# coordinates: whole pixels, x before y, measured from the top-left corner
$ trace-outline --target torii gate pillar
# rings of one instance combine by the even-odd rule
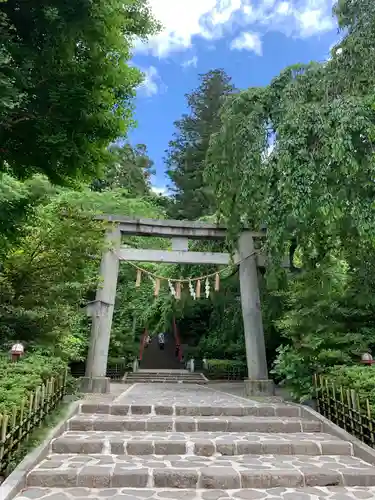
[[[103,254],[100,267],[100,272],[101,282],[98,287],[96,294],[96,298],[91,308],[92,324],[90,341],[86,367],[85,377],[81,378],[81,391],[87,393],[106,393],[110,392],[110,379],[106,377],[108,355],[112,322],[116,293],[119,265],[119,260],[118,253],[121,242],[121,229],[117,226],[112,229],[108,230],[106,234],[106,243],[109,247]]]
[[[245,391],[248,396],[261,396],[274,394],[274,382],[268,378],[268,374],[263,326],[261,309],[256,255],[254,253],[254,241],[251,232],[244,230],[239,239],[238,248],[240,260],[239,271],[240,283],[241,301],[243,320],[248,374],[248,378],[244,380],[245,386]]]

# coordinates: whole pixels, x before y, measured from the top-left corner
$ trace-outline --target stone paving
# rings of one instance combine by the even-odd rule
[[[133,388],[117,398],[116,402],[127,404],[150,404],[150,402],[156,406],[176,405],[181,404],[194,407],[197,406],[253,406],[257,404],[256,402],[220,392],[213,389],[209,390],[204,387],[198,387],[192,384],[155,384],[150,387],[145,384],[136,384]]]
[[[321,425],[319,421],[303,419],[296,417],[262,417],[246,416],[242,417],[232,416],[222,416],[214,417],[204,416],[200,417],[182,416],[159,416],[137,415],[124,416],[118,415],[96,414],[98,415],[77,415],[70,420],[70,429],[78,431],[146,431],[179,432],[214,431],[229,432],[267,432],[271,433],[278,432],[321,432]]]
[[[148,415],[153,416],[157,415],[182,416],[265,416],[283,416],[290,417],[301,416],[301,407],[294,405],[266,404],[258,404],[239,406],[241,405],[231,406],[216,405],[210,406],[204,405],[198,405],[192,406],[179,404],[169,405],[131,404],[121,404],[117,403],[111,404],[95,403],[86,403],[82,405],[82,413],[87,414],[135,415]]]
[[[232,433],[208,432],[180,433],[144,432],[140,431],[122,432],[120,436],[118,432],[91,431],[84,432],[68,431],[62,436],[54,440],[52,444],[52,453],[104,453],[108,448],[112,454],[122,455],[187,454],[193,452],[198,456],[256,454],[276,454],[289,455],[293,454],[310,455],[353,455],[353,448],[351,443],[342,441],[335,437],[324,433]]]
[[[375,498],[375,467],[354,456],[352,444],[322,433],[320,421],[304,419],[297,405],[262,403],[250,401],[201,386],[175,385],[136,384],[112,402],[86,401],[81,405],[81,412],[70,420],[68,431],[51,443],[51,454],[28,474],[26,489],[18,496],[17,500],[35,499],[64,500],[97,498],[119,500],[157,499],[206,500],[232,499],[341,500]]]
[[[140,370],[140,371],[133,373],[129,373],[125,374],[123,381],[127,383],[168,383],[191,384],[207,384],[208,382],[207,378],[203,374],[199,373],[191,373],[187,371],[176,373],[173,371],[162,371],[158,372],[150,371],[144,371]]]
[[[163,499],[174,500],[229,500],[233,499],[244,500],[342,500],[363,500],[375,498],[375,488],[347,487],[333,487],[279,488],[259,489],[221,490],[187,489],[178,490],[169,488],[151,489],[141,489],[119,488],[94,489],[78,487],[61,489],[45,488],[29,488],[19,496],[18,500],[42,499],[47,500],[77,500],[96,499],[127,500],[158,500]]]
[[[200,457],[192,455],[149,455],[145,457],[120,455],[59,455],[50,456],[29,474],[28,485],[34,486],[61,487],[65,486],[104,487],[124,487],[128,486],[145,488],[149,485],[157,487],[194,488],[222,488],[226,489],[281,486],[317,486],[323,482],[334,485],[365,486],[375,486],[375,468],[355,457],[325,456],[242,455],[234,457],[223,456],[213,457]]]

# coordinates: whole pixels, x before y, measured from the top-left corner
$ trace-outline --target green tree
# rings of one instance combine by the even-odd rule
[[[17,339],[26,342],[28,349],[42,349],[68,359],[76,359],[85,355],[89,333],[88,321],[82,308],[94,293],[97,285],[100,259],[103,246],[103,223],[93,220],[93,215],[103,213],[135,216],[162,217],[161,213],[151,202],[141,198],[129,198],[128,193],[121,189],[98,193],[86,188],[79,190],[61,189],[46,200],[34,207],[32,216],[23,221],[21,235],[8,247],[0,274],[0,321],[1,343],[5,345]],[[120,283],[125,288],[118,295],[112,340],[114,347],[121,338],[120,345],[126,344],[133,346],[134,340],[126,323],[122,322],[122,311],[132,309],[128,302],[128,289],[134,290],[135,270],[124,264],[120,272]],[[135,237],[129,239],[128,244],[146,246],[146,243]],[[14,190],[24,188],[23,183],[14,180]],[[152,296],[152,282],[143,292]],[[137,309],[142,310],[142,297]],[[155,244],[155,239],[147,244]]]
[[[248,89],[226,103],[222,113],[223,126],[212,138],[209,153],[208,179],[212,184],[218,197],[219,211],[232,231],[233,240],[244,223],[259,226],[263,223],[267,225],[268,245],[274,256],[281,257],[289,240],[295,236],[306,260],[315,263],[342,242],[354,244],[358,236],[371,239],[374,216],[372,205],[375,192],[372,180],[375,172],[372,143],[375,119],[373,96],[360,96],[332,89],[332,81],[339,63],[336,59],[325,64],[298,65],[286,69],[264,89]],[[273,151],[267,154],[268,142],[271,136],[275,138]]]
[[[24,178],[38,172],[44,173],[54,182],[64,182],[77,175],[93,177],[106,161],[108,144],[126,133],[131,121],[132,105],[135,89],[142,79],[141,72],[127,64],[131,56],[132,43],[135,36],[145,37],[154,32],[157,26],[144,0],[101,0],[94,2],[79,0],[72,5],[60,0],[20,2],[16,0],[0,2],[0,171],[6,168],[15,176]]]
[[[184,114],[181,119],[175,122],[176,131],[173,139],[169,144],[166,160],[167,172],[173,184],[174,196],[174,203],[170,209],[171,217],[183,219],[195,220],[203,215],[212,214],[216,208],[215,198],[209,185],[203,181],[203,173],[205,165],[205,159],[211,134],[217,131],[220,126],[219,111],[225,97],[234,92],[234,87],[231,82],[231,78],[221,69],[216,69],[200,76],[200,84],[196,90],[186,96],[188,106],[190,110],[189,114]]]
[[[285,69],[266,88],[250,88],[233,97],[224,104],[221,115],[222,125],[220,130],[212,136],[208,154],[207,181],[211,183],[219,201],[219,214],[230,228],[232,245],[244,224],[257,227],[264,223],[267,227],[267,248],[276,266],[270,268],[269,279],[292,240],[303,269],[297,277],[289,275],[286,291],[282,292],[285,307],[275,325],[284,338],[276,363],[275,373],[292,386],[296,395],[309,395],[312,373],[326,370],[333,365],[343,363],[357,363],[360,351],[374,346],[374,312],[371,288],[374,278],[374,212],[373,208],[375,167],[373,145],[375,125],[373,81],[374,71],[371,55],[375,47],[375,9],[371,2],[340,0],[335,8],[340,26],[345,32],[344,38],[333,51],[331,60],[323,64],[296,65]],[[268,148],[272,139],[274,148]]]
[[[329,368],[338,365],[358,365],[362,353],[375,348],[375,304],[372,293],[375,277],[375,255],[372,251],[370,258],[367,250],[353,262],[350,256],[340,260],[328,256],[320,264],[318,268],[312,269],[293,277],[289,282],[289,286],[284,295],[285,308],[277,324],[284,341],[280,348],[273,373],[288,384],[296,398],[312,397],[311,384],[313,375],[326,372]],[[361,261],[366,254],[366,262]]]
[[[101,191],[107,189],[121,188],[126,189],[131,197],[142,196],[150,193],[151,187],[150,179],[153,172],[153,161],[148,157],[147,148],[144,144],[139,144],[133,147],[129,143],[121,146],[114,146],[109,149],[113,156],[104,170],[102,178],[94,181],[91,189]]]
[[[2,259],[6,253],[17,240],[22,236],[26,221],[33,216],[36,208],[41,204],[46,203],[50,199],[51,195],[56,194],[56,189],[43,177],[38,175],[23,183],[18,181],[6,173],[0,176],[0,259]]]

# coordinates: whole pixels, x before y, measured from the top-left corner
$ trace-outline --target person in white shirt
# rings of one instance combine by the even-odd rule
[[[164,335],[165,334],[161,332],[161,333],[158,334],[158,341],[160,349],[163,350],[164,348],[165,340]]]

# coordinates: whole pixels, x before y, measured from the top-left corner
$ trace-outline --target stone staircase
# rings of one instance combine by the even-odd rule
[[[352,444],[322,432],[320,421],[302,417],[304,409],[293,405],[256,403],[198,386],[163,384],[157,385],[137,384],[111,404],[86,402],[81,405],[79,414],[70,419],[68,430],[51,443],[50,455],[28,474],[26,488],[17,499],[82,500],[90,498],[120,500],[150,499],[213,500],[229,499],[340,500],[375,498],[375,467],[354,456]]]
[[[201,384],[207,384],[208,380],[202,373],[192,373],[185,370],[138,370],[140,371],[126,373],[123,379],[123,382],[128,383],[178,383]]]

